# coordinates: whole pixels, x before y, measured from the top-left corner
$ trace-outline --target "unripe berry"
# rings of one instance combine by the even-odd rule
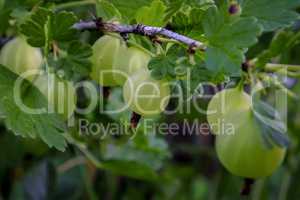
[[[2,49],[0,55],[0,63],[8,68],[13,72],[28,80],[32,81],[35,77],[37,75],[31,75],[29,76],[25,74],[25,72],[29,72],[29,74],[31,70],[33,73],[31,74],[36,74],[36,73],[40,68],[43,60],[42,55],[40,49],[30,46],[24,39],[20,37],[17,37],[7,43]]]

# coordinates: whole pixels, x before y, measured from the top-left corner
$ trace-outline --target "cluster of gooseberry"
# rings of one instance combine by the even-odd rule
[[[61,114],[64,119],[68,119],[73,113],[75,109],[76,101],[75,89],[71,83],[60,78],[53,73],[45,73],[42,69],[42,64],[43,58],[40,49],[32,47],[28,44],[24,38],[20,37],[16,37],[10,41],[5,45],[1,51],[0,56],[0,64],[1,64],[20,76],[21,77],[29,81],[40,90],[41,93],[47,97],[48,102],[55,112]]]
[[[125,103],[127,104],[132,111],[142,116],[150,116],[161,113],[167,105],[170,97],[170,90],[167,82],[155,80],[151,77],[150,71],[148,69],[148,64],[151,58],[151,54],[144,49],[134,46],[128,47],[123,39],[116,35],[104,35],[93,44],[93,55],[91,59],[92,63],[92,70],[91,77],[101,85],[106,87],[121,86],[123,87],[123,95]]]
[[[208,121],[212,128],[213,133],[216,135],[216,152],[222,164],[232,173],[238,176],[254,179],[269,176],[279,167],[285,156],[285,149],[279,147],[267,148],[263,143],[261,135],[261,128],[256,124],[252,109],[251,99],[249,95],[237,88],[233,89],[226,89],[216,94],[210,102],[207,111],[217,111],[207,114]],[[170,89],[167,82],[153,79],[148,68],[148,64],[151,58],[151,54],[144,49],[134,46],[128,47],[123,39],[116,35],[104,35],[95,42],[93,46],[93,56],[91,57],[92,67],[91,77],[101,85],[107,87],[122,86],[124,100],[132,111],[142,116],[149,116],[161,113],[168,104],[170,97]],[[24,72],[31,70],[41,70],[42,60],[42,56],[40,50],[32,47],[20,36],[8,42],[3,48],[0,55],[0,63],[21,76],[32,82],[44,95],[48,97],[48,101],[58,113],[62,113],[66,120],[71,116],[75,109],[75,91],[71,83],[61,79],[53,74],[38,74],[31,76],[24,76]],[[232,124],[234,128],[234,134],[224,134],[223,126],[212,126],[221,120],[225,123]],[[64,85],[64,90],[60,89],[59,85]]]

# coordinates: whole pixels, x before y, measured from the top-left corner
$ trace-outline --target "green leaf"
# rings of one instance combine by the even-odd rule
[[[174,56],[160,55],[159,56],[152,58],[153,59],[149,62],[148,67],[152,72],[151,71],[151,76],[155,79],[160,80],[166,77],[167,76],[174,77],[175,75],[176,58],[175,60],[173,57]]]
[[[18,76],[9,70],[5,66],[0,65],[0,91],[1,95],[0,100],[0,111],[4,114],[5,118],[5,122],[8,129],[12,130],[15,134],[20,136],[34,138],[39,137],[50,147],[54,147],[59,150],[64,151],[66,147],[66,143],[64,138],[62,134],[65,130],[65,126],[62,119],[58,115],[54,113],[32,114],[23,111],[19,106],[16,101],[14,94],[14,87]],[[31,85],[28,81],[24,81],[21,90],[25,94],[21,96],[24,103],[27,107],[34,108],[48,108],[48,104],[46,99],[41,93],[38,89]]]
[[[241,70],[241,64],[244,60],[244,56],[242,51],[235,48],[225,47],[226,48],[220,47],[213,47],[213,46],[208,48],[205,54],[205,58],[206,66],[208,69],[216,74],[220,72],[230,73],[228,74],[236,75],[240,74]]]
[[[172,29],[174,29],[174,31],[177,31],[183,34],[186,34],[190,32],[191,30],[191,28],[189,24],[189,16],[182,12],[178,12],[172,19]]]
[[[106,145],[103,149],[103,157],[104,161],[102,162],[104,167],[105,168],[114,172],[120,174],[140,179],[147,180],[157,180],[159,176],[158,177],[157,171],[163,166],[163,161],[168,155],[167,147],[164,141],[156,138],[154,135],[148,137],[145,144],[136,143],[136,138],[133,139],[124,144],[117,144],[111,143]]]
[[[79,75],[84,77],[89,75],[91,70],[91,65],[90,58],[92,55],[92,49],[90,45],[79,41],[73,41],[67,44],[67,46],[61,48],[65,51],[65,55],[61,56],[58,60],[52,60],[51,64],[57,68],[57,69],[61,69],[68,75],[72,77],[76,75],[76,76],[80,76]]]
[[[198,90],[199,84],[207,82],[215,83],[217,83],[215,84],[224,82],[225,78],[223,73],[215,74],[214,74],[209,70],[202,65],[197,65],[191,68],[190,77],[191,82],[190,85],[187,85],[186,81],[184,81],[182,87],[186,90],[190,90],[191,93],[197,92],[196,91],[197,88]],[[186,92],[184,92],[184,94],[189,94]],[[186,100],[189,97],[185,97]]]
[[[167,6],[166,12],[164,20],[166,22],[168,22],[172,17],[174,15],[181,9],[184,2],[185,1],[179,0],[174,0],[170,2]]]
[[[49,10],[44,8],[38,8],[20,27],[22,32],[27,38],[28,43],[35,47],[42,47],[46,45],[46,43],[50,43],[53,41],[57,41],[61,42],[68,41],[72,41],[76,35],[76,31],[70,27],[77,21],[77,17],[72,13],[64,11],[56,14]]]
[[[71,28],[78,20],[76,16],[73,13],[64,11],[54,15],[53,16],[51,19],[52,24],[51,25],[51,31],[53,31],[53,40],[62,42],[65,41],[70,41],[74,39],[76,35],[76,30]]]
[[[299,1],[295,0],[271,0],[273,1],[267,0],[244,0],[242,3],[242,15],[246,17],[253,16],[257,18],[258,19],[258,23],[262,25],[264,29],[264,31],[272,31],[281,28],[288,27],[294,23],[299,17],[300,16],[296,12],[291,10],[293,6],[299,5]]]
[[[26,37],[27,35],[27,42],[31,45],[37,47],[42,47],[44,46],[46,42],[45,31],[45,25],[48,21],[51,15],[52,15],[51,11],[48,10],[44,8],[39,8],[34,12],[32,13],[31,17],[22,24],[20,28],[21,28],[21,33],[23,33]]]
[[[164,17],[166,9],[166,7],[162,1],[158,0],[154,0],[150,6],[145,6],[139,9],[136,15],[136,19],[138,23],[140,23],[151,26],[163,26],[164,24]]]
[[[280,147],[287,148],[290,144],[289,138],[288,137],[286,133],[286,128],[280,117],[280,115],[277,110],[268,104],[262,101],[255,98],[254,97],[253,110],[254,116],[258,124],[262,131],[262,136],[267,147],[271,148],[275,145]]]
[[[215,34],[224,26],[225,26],[225,21],[223,16],[221,12],[220,13],[217,7],[210,7],[206,12],[204,16],[203,23],[202,23],[205,33],[207,37],[211,37]]]
[[[157,180],[158,176],[157,171],[163,167],[163,163],[170,155],[167,144],[164,139],[157,137],[157,134],[155,134],[155,120],[151,120],[141,120],[138,127],[128,141],[120,143],[109,143],[102,147],[103,156],[104,162],[102,162],[107,169],[111,170],[117,173],[145,180]]]
[[[19,25],[23,23],[27,18],[30,14],[31,13],[24,8],[22,7],[20,8],[18,8],[14,9],[10,15],[10,16],[16,20],[16,24]]]
[[[282,31],[280,31],[276,33],[276,34],[273,38],[270,45],[269,44],[269,48],[261,53],[258,57],[256,64],[257,67],[263,67],[273,58],[285,53],[290,47],[287,45],[291,45],[289,41],[296,35],[292,32]]]
[[[138,179],[152,181],[157,180],[159,176],[158,175],[157,173],[150,168],[139,163],[137,163],[133,161],[127,161],[111,160],[107,160],[102,163],[103,168],[107,170],[111,171],[119,175],[122,175]]]
[[[146,6],[150,4],[151,4],[152,0],[151,1],[147,0],[125,0],[127,1],[119,0],[110,0],[110,1],[120,12],[125,19],[126,17],[128,21],[133,20],[131,19],[135,18],[137,12],[141,7]]]
[[[186,14],[182,12],[178,12],[177,14],[173,16],[171,26],[174,31],[185,35],[189,35],[192,32],[197,32],[198,37],[202,32],[202,27],[201,25],[204,12],[202,9],[192,9],[189,14]]]
[[[205,32],[206,36],[209,40],[210,44],[215,45],[229,46],[233,46],[239,48],[246,48],[256,43],[257,41],[257,37],[261,32],[261,27],[257,24],[257,20],[254,18],[241,18],[227,22],[224,22],[222,13],[218,11],[217,7],[212,7],[208,9],[203,21],[203,25]]]
[[[115,19],[121,20],[121,14],[117,8],[111,3],[109,1],[103,0],[97,0],[96,3],[97,18],[98,17],[100,17],[106,21],[108,20]]]
[[[191,10],[191,9],[195,9],[199,10],[200,9],[205,10],[210,7],[216,4],[214,2],[213,0],[173,0],[168,2],[167,7],[166,13],[164,21],[167,22],[171,19],[174,15],[183,10],[186,10],[187,8]]]
[[[256,22],[256,18],[229,18],[225,14],[216,7],[210,7],[207,11],[204,17],[203,22],[203,28],[206,36],[209,42],[209,47],[206,53],[205,57],[205,61],[208,69],[212,70],[216,73],[222,71],[229,74],[240,71],[240,67],[244,59],[243,53],[245,49],[257,42],[257,37],[261,32],[261,28]]]
[[[118,145],[110,144],[106,146],[105,152],[103,156],[104,156],[104,160],[114,160],[129,161],[133,162],[140,163],[154,170],[155,170],[159,169],[162,165],[161,161],[156,162],[158,163],[152,162],[156,160],[156,156],[154,153],[144,152],[137,148],[130,142],[128,144],[122,145]]]

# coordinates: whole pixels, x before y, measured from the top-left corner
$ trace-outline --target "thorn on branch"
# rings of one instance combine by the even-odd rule
[[[240,194],[243,196],[248,196],[251,192],[252,185],[254,184],[254,180],[249,178],[245,178],[244,180],[244,184],[243,186]]]
[[[144,28],[145,26],[141,24],[137,24],[134,29],[133,32],[133,33],[142,35],[146,36],[147,34],[144,30]]]
[[[166,27],[164,28],[172,31],[173,29],[172,25],[169,23],[165,26]]]
[[[193,55],[196,53],[197,47],[195,44],[191,44],[188,49],[188,51],[187,49],[188,54]]]
[[[102,30],[103,28],[103,20],[100,16],[98,19],[97,17],[94,21],[96,25],[97,29],[98,29]]]
[[[129,36],[128,33],[120,33],[121,36],[125,42],[129,40]]]
[[[155,44],[156,42],[156,44],[160,44],[161,46],[162,42],[157,36],[151,36],[149,37],[151,41]]]
[[[136,129],[141,118],[141,115],[137,114],[139,113],[133,112],[132,113],[130,123],[130,125],[132,129]]]

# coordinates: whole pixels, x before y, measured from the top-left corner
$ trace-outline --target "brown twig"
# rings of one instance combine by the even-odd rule
[[[81,31],[86,30],[100,30],[106,32],[116,32],[122,34],[127,34],[131,33],[136,34],[143,35],[151,37],[158,36],[163,36],[167,38],[173,39],[180,42],[185,44],[190,47],[194,47],[197,49],[203,50],[207,48],[206,47],[203,43],[188,37],[169,30],[165,28],[159,27],[148,26],[140,24],[128,25],[123,25],[110,22],[104,22],[100,19],[96,19],[98,20],[88,21],[81,21],[73,25],[73,28]]]

